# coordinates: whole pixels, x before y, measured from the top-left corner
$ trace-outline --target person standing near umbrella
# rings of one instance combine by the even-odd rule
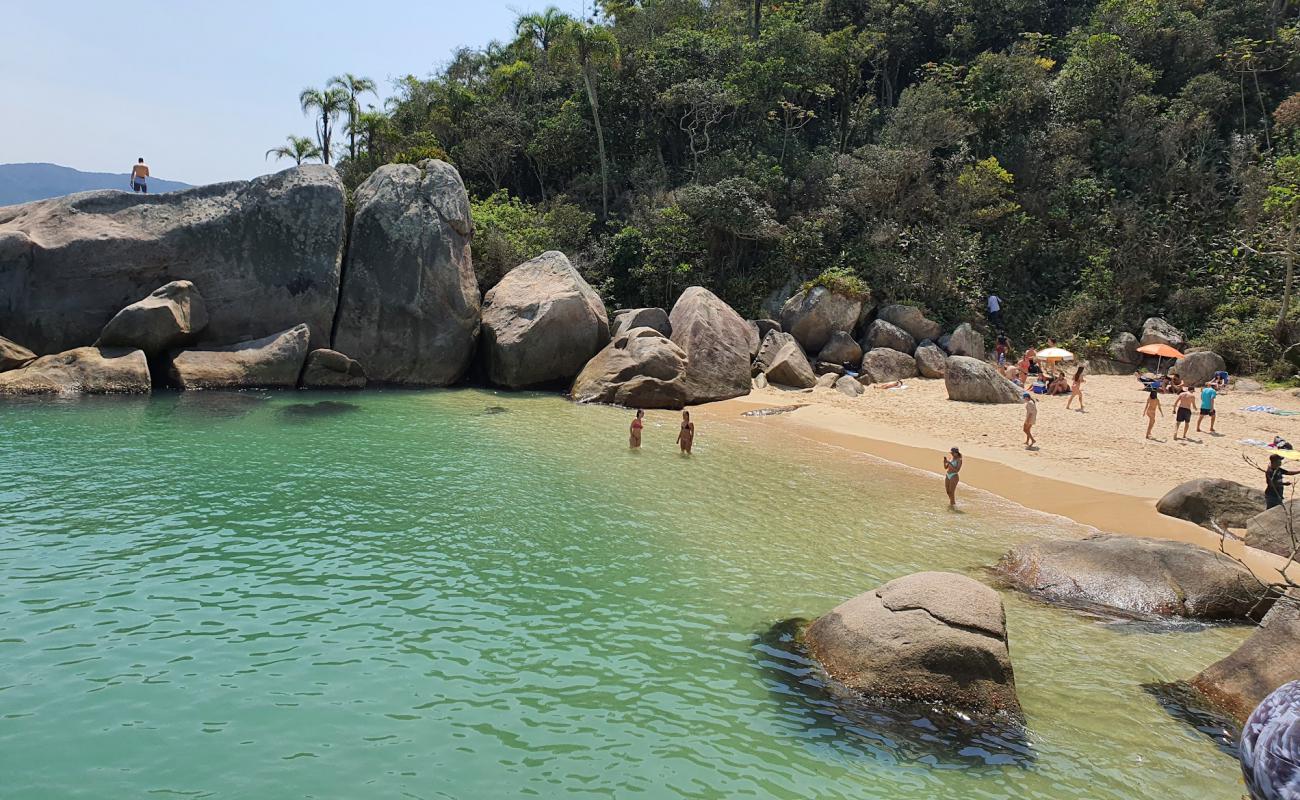
[[[1078,399],[1080,412],[1084,412],[1084,401],[1082,391],[1082,386],[1085,381],[1083,377],[1084,370],[1084,366],[1079,366],[1076,370],[1070,386],[1070,396],[1067,402],[1066,410],[1070,410],[1072,404],[1076,398]]]
[[[1187,439],[1188,435],[1194,397],[1190,389],[1184,385],[1175,402],[1175,420],[1174,441],[1179,439],[1178,431],[1180,424],[1183,429],[1183,438]]]

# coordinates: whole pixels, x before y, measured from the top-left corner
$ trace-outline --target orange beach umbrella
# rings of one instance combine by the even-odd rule
[[[1146,345],[1137,348],[1137,352],[1148,355],[1155,355],[1158,359],[1157,368],[1156,372],[1159,373],[1162,359],[1166,357],[1173,359],[1179,359],[1184,357],[1183,353],[1169,345],[1161,343],[1155,343]]]

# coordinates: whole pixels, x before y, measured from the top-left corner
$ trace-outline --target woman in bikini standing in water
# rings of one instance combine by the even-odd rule
[[[641,447],[644,411],[638,409],[632,422],[630,428],[629,448],[637,450]]]
[[[955,508],[955,493],[959,480],[959,475],[962,465],[962,457],[958,447],[953,447],[950,451],[951,457],[945,456],[943,460],[945,471],[945,488],[950,501],[950,508]]]
[[[695,430],[695,426],[690,420],[689,411],[683,409],[681,426],[677,440],[680,446],[682,454],[687,455],[691,455]]]

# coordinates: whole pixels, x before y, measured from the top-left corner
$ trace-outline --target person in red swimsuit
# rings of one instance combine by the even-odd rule
[[[644,414],[643,410],[638,409],[630,427],[629,447],[632,449],[639,449],[641,445],[642,432],[643,428],[643,418]]]

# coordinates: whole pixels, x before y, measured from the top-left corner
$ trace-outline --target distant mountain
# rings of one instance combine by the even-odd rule
[[[95,189],[111,189],[130,190],[129,173],[116,174],[84,172],[71,168],[49,163],[20,163],[16,164],[0,164],[0,206],[21,203]],[[152,178],[149,181],[149,193],[164,192],[187,188],[189,184]]]

